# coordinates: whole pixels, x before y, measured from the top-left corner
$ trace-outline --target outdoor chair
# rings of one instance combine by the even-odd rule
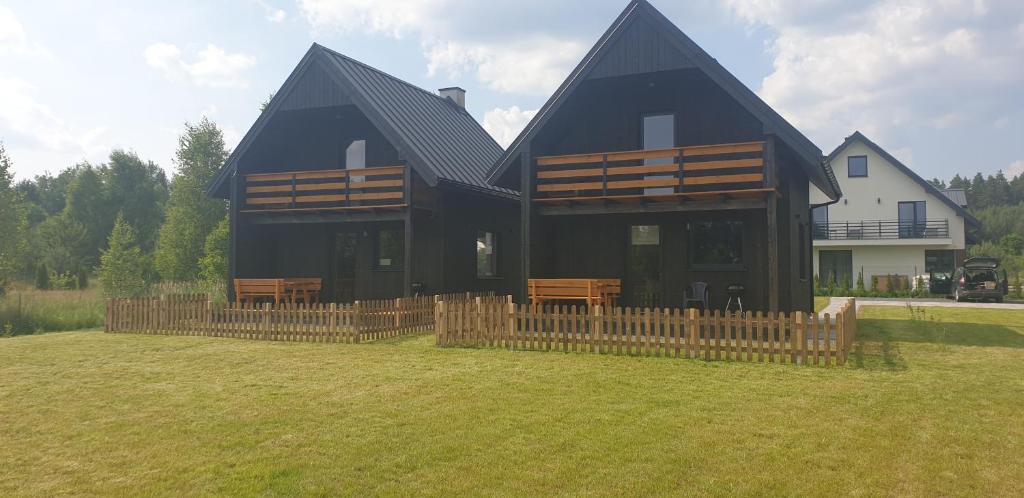
[[[705,282],[698,281],[692,283],[688,289],[684,290],[684,308],[689,308],[691,304],[699,304],[702,311],[709,309],[709,285]]]

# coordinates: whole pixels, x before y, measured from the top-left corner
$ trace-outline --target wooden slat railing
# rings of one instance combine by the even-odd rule
[[[387,166],[350,170],[326,170],[253,174],[245,175],[245,212],[262,212],[308,210],[333,210],[399,207],[405,204],[405,166]]]
[[[748,191],[752,190],[767,191],[764,152],[764,141],[727,144],[692,146],[664,149],[536,157],[536,201],[541,202],[580,198],[682,195],[693,193]]]
[[[857,329],[855,300],[851,299],[834,316],[801,313],[723,313],[719,311],[701,312],[695,309],[666,309],[519,305],[508,302],[482,301],[438,302],[436,322],[437,345],[442,346],[467,347],[496,347],[509,349],[596,353],[738,361],[787,363],[809,365],[844,365],[852,348]]]

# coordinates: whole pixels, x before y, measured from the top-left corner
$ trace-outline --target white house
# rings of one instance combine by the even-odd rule
[[[837,283],[847,281],[853,287],[862,271],[866,287],[871,287],[872,279],[913,285],[917,276],[950,274],[965,257],[967,227],[978,223],[965,209],[966,199],[961,190],[940,191],[858,131],[853,133],[828,158],[844,196],[833,205],[825,195],[812,188],[811,197],[813,224],[814,270],[824,284],[831,275]]]

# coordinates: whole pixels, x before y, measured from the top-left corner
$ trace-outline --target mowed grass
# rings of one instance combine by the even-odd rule
[[[428,336],[364,345],[322,345],[74,332],[0,339],[0,495],[92,494],[97,495],[650,495],[962,495],[1021,496],[1024,488],[1024,311],[928,310],[925,316],[899,308],[865,309],[857,351],[847,368],[821,368],[595,355],[435,348]]]

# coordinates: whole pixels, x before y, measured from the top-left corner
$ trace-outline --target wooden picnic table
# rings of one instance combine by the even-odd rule
[[[529,279],[528,284],[531,304],[542,305],[547,301],[562,300],[584,300],[588,306],[600,305],[607,306],[614,306],[621,294],[621,279],[604,279],[573,278],[569,279]]]
[[[319,302],[322,289],[322,278],[286,278],[252,279],[234,279],[236,303],[239,307],[247,301],[253,303],[260,298],[272,299],[276,306],[284,302],[294,303],[300,299],[307,304]]]

